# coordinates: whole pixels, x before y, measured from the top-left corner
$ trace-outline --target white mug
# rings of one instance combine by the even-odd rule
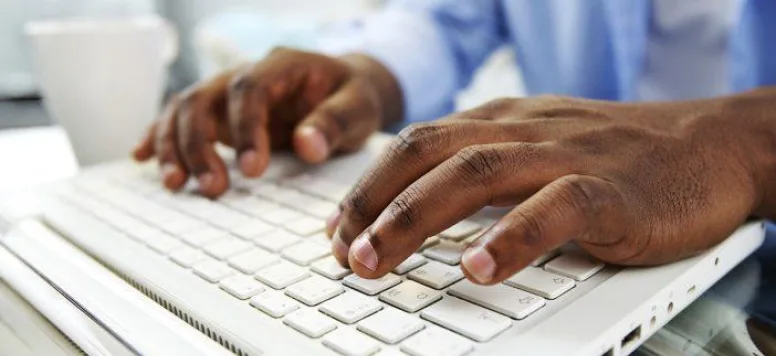
[[[34,65],[46,108],[55,121],[67,132],[80,165],[85,166],[126,157],[145,132],[158,113],[169,66],[178,54],[178,35],[166,20],[154,15],[121,19],[64,19],[29,22],[25,27],[26,34],[30,38]]]

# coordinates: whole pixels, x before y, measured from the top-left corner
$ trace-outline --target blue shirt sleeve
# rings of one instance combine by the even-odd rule
[[[396,77],[403,91],[406,121],[417,121],[430,120],[446,115],[452,111],[456,93],[470,82],[474,72],[495,49],[506,41],[505,30],[498,0],[394,0],[378,13],[355,23],[342,25],[320,40],[321,51],[331,54],[338,54],[358,52],[371,56],[385,65]]]

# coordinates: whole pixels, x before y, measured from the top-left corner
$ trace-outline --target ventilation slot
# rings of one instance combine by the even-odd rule
[[[250,354],[245,352],[235,345],[224,338],[215,331],[211,329],[177,307],[171,302],[163,298],[135,280],[120,272],[106,265],[107,269],[108,268],[132,286],[147,296],[182,320],[227,349],[233,353],[240,356],[250,356]]]

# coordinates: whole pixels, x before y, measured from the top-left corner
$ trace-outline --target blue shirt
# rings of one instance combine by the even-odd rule
[[[548,93],[609,100],[638,100],[638,80],[645,71],[646,49],[651,36],[661,36],[649,27],[653,1],[647,0],[393,0],[381,12],[362,21],[349,24],[322,42],[322,48],[330,53],[359,52],[368,54],[380,61],[395,75],[403,90],[406,121],[432,120],[453,111],[454,94],[470,82],[474,72],[495,49],[505,44],[511,44],[515,51],[529,95]],[[776,84],[776,0],[740,0],[735,3],[733,24],[725,38],[728,88],[732,91],[740,91],[760,86]],[[769,223],[769,235],[776,238],[776,227]]]
[[[381,61],[397,78],[403,90],[406,109],[405,118],[409,121],[431,120],[452,112],[455,93],[468,84],[474,72],[495,49],[505,44],[511,44],[515,51],[529,95],[548,93],[609,100],[638,100],[637,85],[644,70],[645,52],[650,37],[651,0],[393,0],[379,13],[332,34],[336,41],[323,41],[323,48],[330,53],[356,51],[368,54]],[[727,37],[730,90],[735,91],[776,83],[776,0],[739,0],[735,22]]]

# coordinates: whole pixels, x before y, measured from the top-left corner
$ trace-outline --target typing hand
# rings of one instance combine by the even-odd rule
[[[421,246],[423,241],[486,206],[517,206],[476,240],[464,253],[461,267],[468,279],[485,285],[501,282],[546,252],[573,240],[598,259],[615,264],[646,265],[668,262],[697,253],[728,237],[762,203],[764,175],[758,165],[772,138],[757,132],[768,111],[754,108],[758,114],[747,115],[734,99],[673,103],[614,103],[549,96],[525,99],[502,99],[433,123],[415,125],[401,132],[378,162],[341,203],[341,213],[329,221],[329,232],[334,231],[333,248],[335,256],[362,277],[376,278],[386,274]]]
[[[214,142],[218,141],[236,148],[241,172],[251,177],[260,175],[268,165],[271,150],[293,148],[301,159],[310,163],[322,162],[335,153],[357,150],[381,124],[399,116],[402,109],[398,87],[386,69],[367,57],[358,55],[335,58],[287,49],[275,49],[265,60],[233,70],[198,84],[173,98],[158,121],[153,124],[146,136],[134,151],[135,158],[144,162],[154,156],[159,158],[165,186],[172,190],[180,189],[190,175],[197,178],[203,195],[215,197],[226,191],[229,184],[226,169],[222,160],[214,150]]]

